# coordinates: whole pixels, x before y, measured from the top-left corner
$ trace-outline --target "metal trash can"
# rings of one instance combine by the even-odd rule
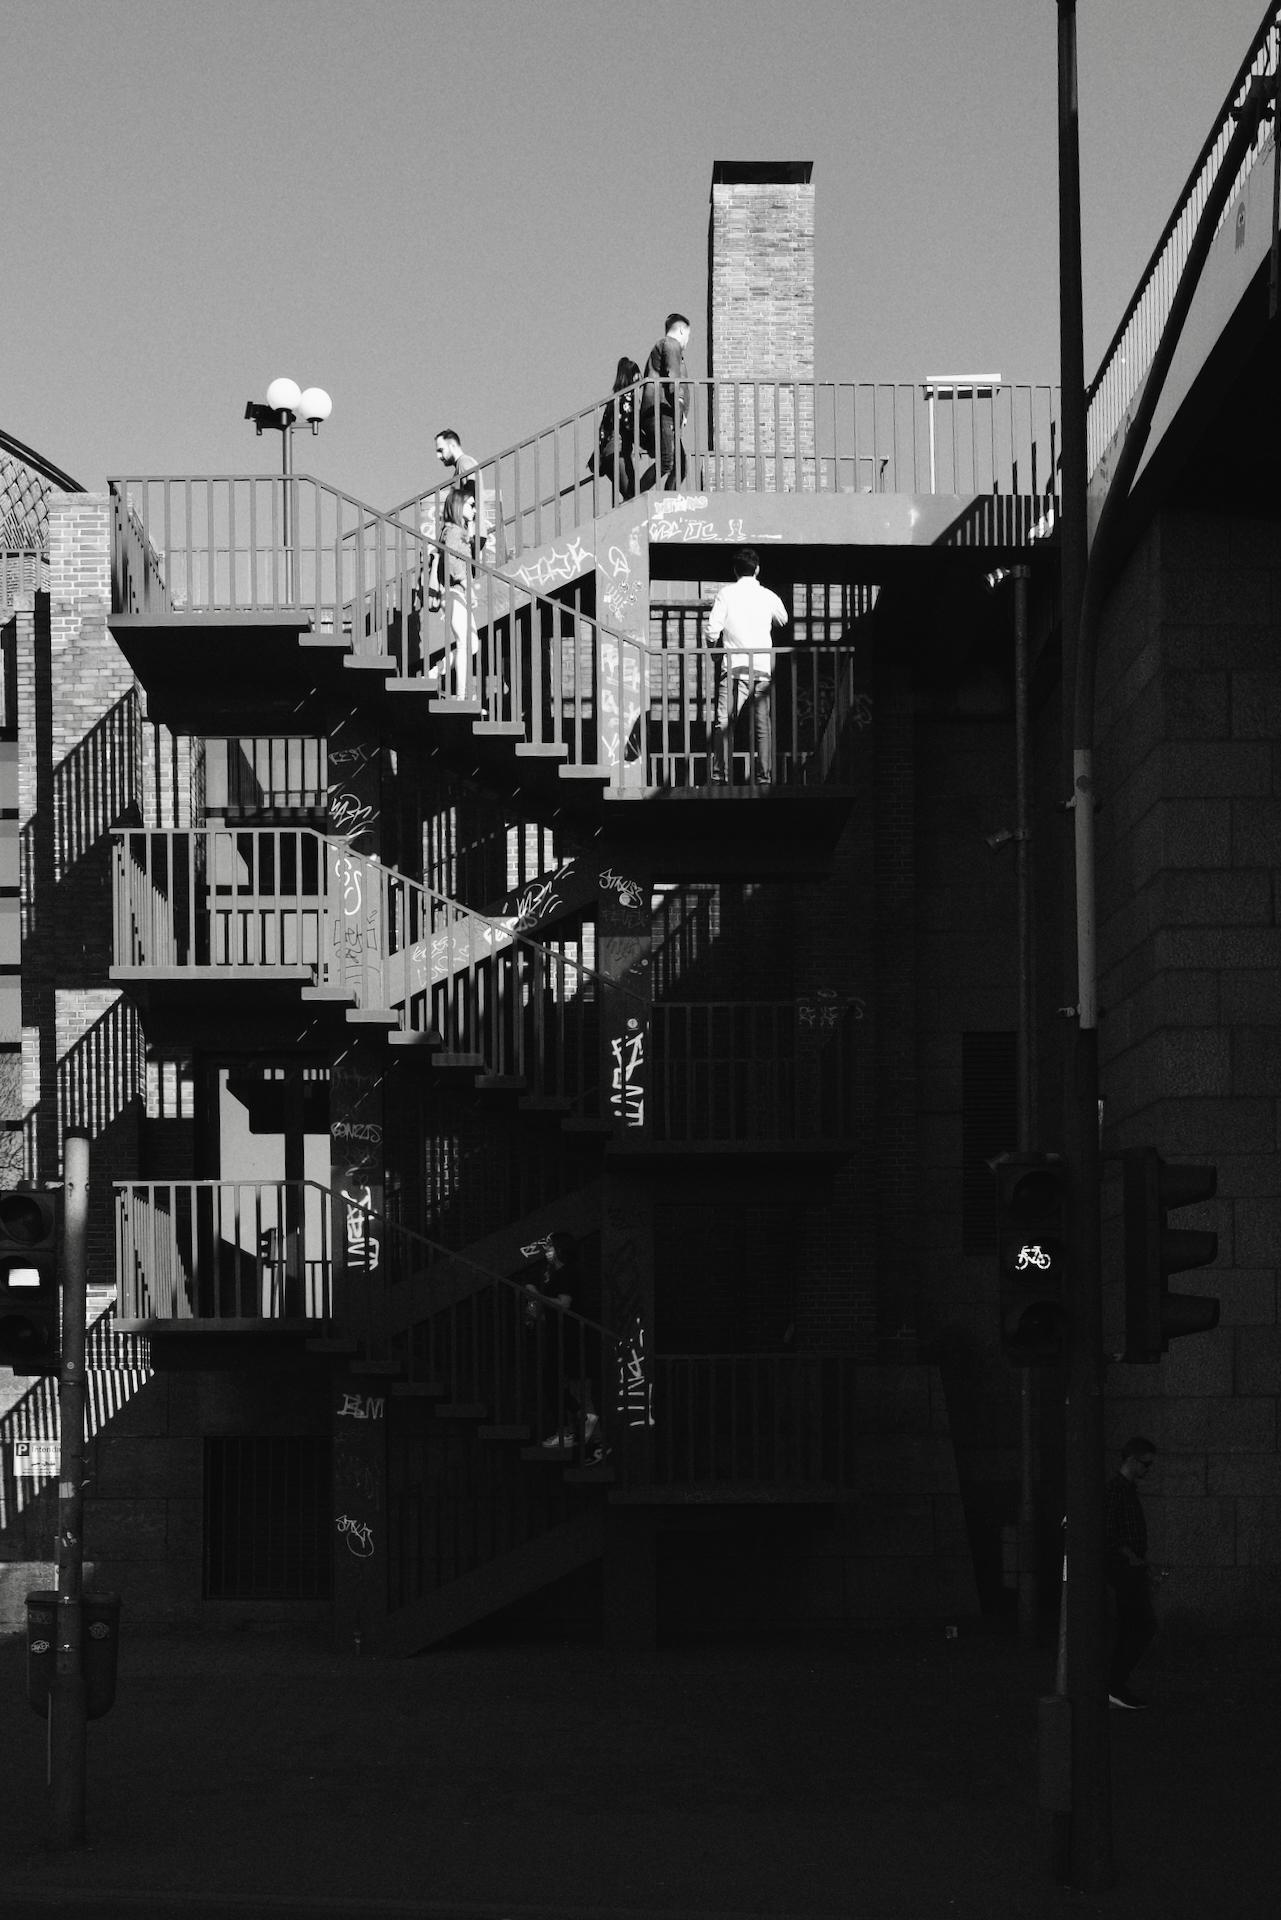
[[[91,1719],[104,1715],[115,1702],[121,1601],[117,1594],[84,1594],[81,1601],[83,1634],[82,1661],[86,1692],[86,1716]],[[47,1716],[49,1696],[56,1670],[56,1641],[58,1594],[52,1590],[29,1591],[26,1597],[27,1635],[27,1696],[31,1706],[43,1717]]]

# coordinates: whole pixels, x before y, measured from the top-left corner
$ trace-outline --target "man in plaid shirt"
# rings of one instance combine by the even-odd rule
[[[1150,1472],[1156,1452],[1155,1444],[1140,1435],[1125,1442],[1119,1470],[1107,1486],[1105,1501],[1105,1531],[1107,1574],[1116,1595],[1116,1634],[1109,1676],[1109,1702],[1114,1707],[1135,1710],[1147,1704],[1129,1690],[1129,1675],[1158,1630],[1150,1591],[1146,1520],[1136,1484]]]

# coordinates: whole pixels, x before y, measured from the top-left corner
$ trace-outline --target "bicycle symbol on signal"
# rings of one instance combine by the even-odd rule
[[[1052,1258],[1038,1243],[1030,1247],[1026,1246],[1021,1248],[1016,1264],[1016,1270],[1024,1270],[1030,1267],[1035,1267],[1042,1270],[1047,1269],[1052,1265]]]

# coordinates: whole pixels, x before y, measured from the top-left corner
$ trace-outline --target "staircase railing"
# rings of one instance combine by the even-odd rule
[[[129,615],[291,616],[315,634],[346,637],[355,655],[388,661],[399,678],[412,678],[446,665],[445,652],[458,646],[476,655],[476,673],[468,663],[466,697],[484,700],[483,719],[524,738],[530,747],[576,764],[611,765],[619,759],[619,716],[627,717],[641,676],[642,643],[579,613],[493,566],[483,552],[467,564],[467,581],[432,611],[424,591],[434,560],[447,579],[449,559],[443,543],[308,476],[129,476],[111,480],[114,511],[113,613]]]
[[[1093,472],[1145,378],[1166,323],[1208,194],[1224,162],[1239,108],[1254,79],[1274,76],[1281,61],[1281,3],[1271,1],[1112,339],[1087,394],[1087,466]],[[1240,167],[1222,219],[1226,220],[1234,198],[1268,139],[1266,119],[1261,125],[1257,142]]]
[[[682,439],[685,468],[678,481],[680,491],[820,492],[999,493],[1049,498],[1055,491],[1059,438],[1059,395],[1055,387],[954,380],[913,383],[823,382],[762,377],[733,379],[689,379]],[[614,484],[595,469],[601,415],[615,396],[607,396],[479,462],[479,480],[505,563],[574,532],[615,505]],[[391,508],[391,517],[416,527],[434,527],[446,479]],[[638,443],[633,456],[637,486],[652,484],[653,454]],[[643,420],[644,382],[634,389],[636,422]]]
[[[718,692],[728,664],[722,646],[710,644],[646,650],[640,662],[641,678],[623,715],[621,757],[612,774],[612,784],[621,790],[702,786],[711,779]],[[855,684],[856,649],[851,645],[776,646],[769,651],[772,780],[782,787],[812,786],[851,778],[851,721],[859,725],[863,703]],[[737,722],[729,772],[734,784],[755,784],[757,775],[749,717],[743,713]]]
[[[309,1181],[206,1180],[155,1182],[134,1181],[116,1183],[116,1241],[117,1315],[122,1322],[142,1321],[160,1329],[198,1322],[230,1327],[328,1325],[333,1315],[333,1226],[329,1190]]]
[[[242,977],[284,972],[371,1013],[383,1011],[401,1036],[438,1047],[442,1063],[472,1068],[486,1085],[509,1085],[545,1102],[562,1103],[586,1118],[601,1118],[600,1021],[602,1009],[631,1009],[636,997],[583,961],[570,935],[539,943],[391,869],[310,828],[207,827],[190,830],[118,829],[114,835],[114,960],[117,968],[171,978]]]
[[[647,1449],[619,1449],[619,1478],[623,1489],[643,1485],[705,1497],[718,1488],[756,1489],[815,1498],[836,1495],[856,1482],[856,1357],[847,1354],[731,1353],[657,1356],[652,1359],[652,1428]]]

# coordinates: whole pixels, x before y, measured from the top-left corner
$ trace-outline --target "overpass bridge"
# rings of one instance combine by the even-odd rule
[[[1281,55],[1281,4],[1271,0],[1088,391],[1087,455],[1092,532],[1173,308],[1206,202],[1216,187],[1227,187],[1226,201],[1153,415],[1150,435],[1135,474],[1127,520],[1133,532],[1163,498],[1195,503],[1259,500],[1275,492],[1274,435],[1260,429],[1260,421],[1276,421],[1278,398],[1278,252],[1281,221],[1281,162],[1276,135],[1276,84]],[[1273,88],[1247,152],[1224,182],[1234,127],[1250,110],[1252,89]]]

